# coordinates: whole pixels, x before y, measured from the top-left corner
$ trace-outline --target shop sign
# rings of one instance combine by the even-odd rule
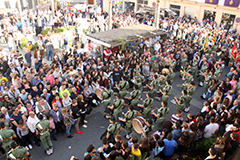
[[[240,1],[238,0],[225,0],[224,5],[224,6],[237,7],[239,6]]]
[[[212,4],[216,4],[214,5],[218,4],[219,0],[205,0],[205,3]]]

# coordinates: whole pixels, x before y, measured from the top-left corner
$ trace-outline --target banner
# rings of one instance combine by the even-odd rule
[[[220,0],[205,0],[205,3],[212,4],[213,4],[217,5],[219,1]]]
[[[238,0],[225,0],[224,5],[224,6],[237,7],[239,6],[240,1]]]
[[[205,39],[205,42],[202,47],[204,51],[205,51],[208,45],[208,41],[209,35],[208,33]]]
[[[235,61],[236,57],[236,43],[235,43],[233,48],[231,52],[231,56]]]

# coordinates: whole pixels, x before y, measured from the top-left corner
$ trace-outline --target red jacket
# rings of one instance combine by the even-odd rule
[[[51,104],[51,108],[55,102],[56,104],[56,100],[54,99]],[[61,97],[59,100],[63,108],[62,100]]]
[[[103,85],[103,81],[101,79],[99,83],[100,86],[104,86],[105,87],[107,85],[109,85],[109,81],[107,79],[103,80],[105,81],[105,85]]]

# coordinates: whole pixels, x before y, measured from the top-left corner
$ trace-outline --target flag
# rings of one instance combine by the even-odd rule
[[[235,43],[233,48],[231,52],[231,56],[235,61],[236,57],[236,51],[235,53],[236,47],[236,43]]]
[[[205,43],[203,45],[203,50],[205,51],[208,45],[208,39],[209,35],[208,33],[205,39]]]
[[[240,1],[238,0],[225,0],[224,5],[224,6],[237,7],[239,6]]]
[[[205,0],[205,3],[212,4],[213,4],[217,5],[219,1],[220,0]]]
[[[212,40],[212,43],[215,43],[216,39],[216,34],[217,34],[215,30],[214,32]]]

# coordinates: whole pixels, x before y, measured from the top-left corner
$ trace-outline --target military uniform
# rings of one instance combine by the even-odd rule
[[[158,84],[157,85],[157,80],[153,80],[150,85],[151,88],[154,88],[152,89],[150,89],[151,98],[154,98],[155,94],[157,90]]]
[[[28,151],[23,147],[17,146],[19,147],[14,148],[16,149],[11,149],[7,154],[7,159],[14,160],[16,160],[24,158],[26,154]]]
[[[146,123],[143,127],[143,133],[146,137],[150,137],[151,130],[152,132],[153,130],[153,125],[148,126]],[[142,134],[141,138],[145,137],[143,135]]]
[[[198,61],[193,61],[192,66],[193,71],[192,74],[194,78],[195,76],[195,75],[198,65]]]
[[[109,107],[111,103],[111,98],[113,94],[113,90],[109,89],[110,90],[106,90],[102,93],[102,97],[104,102],[103,101],[104,109],[106,109],[108,105]]]
[[[127,89],[129,86],[129,82],[125,81],[121,81],[119,85],[119,90],[120,88],[119,92],[120,96],[121,99],[125,98],[125,97],[127,93]]]
[[[50,123],[48,120],[41,120],[43,121],[39,121],[36,125],[36,129],[39,133],[41,142],[42,142],[46,151],[50,150],[53,147],[50,137],[49,127]]]
[[[125,116],[126,123],[126,127],[127,135],[130,135],[132,132],[132,121],[136,116],[137,115],[136,111],[132,110],[134,111],[128,111]]]
[[[109,124],[108,128],[107,129],[107,135],[109,135],[108,141],[109,143],[113,143],[114,141],[115,136],[119,133],[119,131],[121,128],[121,124],[117,122],[113,123],[115,124]]]
[[[170,69],[174,69],[176,65],[176,61],[174,60],[172,60],[170,65],[169,68]]]
[[[189,76],[185,76],[185,78],[183,86],[183,90],[186,90],[187,88],[190,84],[193,79],[193,76],[191,75]]]
[[[132,106],[136,107],[139,101],[139,96],[141,95],[141,91],[137,90],[134,90],[130,93],[131,97],[131,103],[130,101],[131,105],[134,105]]]
[[[140,76],[139,77],[135,77],[136,83],[137,87],[138,85],[138,90],[142,91],[142,80]]]
[[[143,117],[144,119],[148,119],[149,115],[151,111],[151,106],[153,105],[154,101],[154,99],[150,98],[146,98],[144,101],[144,103],[143,108],[144,106],[143,111]]]
[[[187,57],[184,57],[181,62],[181,69],[184,70],[186,66],[188,59]]]
[[[202,82],[204,82],[204,78],[203,74],[208,70],[208,66],[204,64],[203,64],[200,70],[200,74],[201,72],[200,76],[199,74],[200,82],[204,83]]]
[[[165,86],[167,78],[164,76],[162,76],[158,81],[158,83],[159,89],[163,89],[164,85]]]
[[[213,77],[216,81],[218,77],[222,72],[222,69],[220,68],[215,68],[215,71]]]
[[[158,111],[159,118],[157,118],[156,123],[157,129],[159,132],[162,127],[162,125],[166,118],[166,116],[169,112],[169,109],[166,105],[165,107],[161,107]]]
[[[14,130],[10,129],[7,129],[6,127],[0,130],[0,140],[2,143],[2,148],[7,152],[9,152],[10,148],[9,149],[9,144],[13,141],[12,138],[15,134]]]
[[[175,109],[180,110],[182,110],[186,101],[186,95],[181,95],[181,96],[178,101],[179,101],[180,104],[177,104],[177,108]]]
[[[166,96],[162,95],[162,101],[164,101],[168,102],[169,97],[171,94],[172,90],[172,86],[170,85],[166,85],[162,90],[163,93],[167,95],[164,95]]]
[[[204,82],[204,94],[206,94],[208,90],[208,86],[210,82],[212,79],[212,75],[208,74],[206,77],[205,81]],[[206,79],[207,79],[207,80],[206,81]]]
[[[120,118],[122,111],[122,107],[124,103],[124,100],[122,99],[118,99],[114,100],[113,104],[114,108],[113,113],[116,120],[118,119],[119,116]]]
[[[141,72],[140,68],[134,68],[133,72],[134,76],[139,76],[140,70]]]
[[[194,87],[190,86],[190,87],[187,91],[186,102],[186,106],[184,107],[189,108],[190,107],[190,103],[196,90],[196,89],[195,85]]]
[[[167,78],[167,80],[170,80],[172,85],[173,81],[173,80],[175,76],[175,72],[170,72]]]

